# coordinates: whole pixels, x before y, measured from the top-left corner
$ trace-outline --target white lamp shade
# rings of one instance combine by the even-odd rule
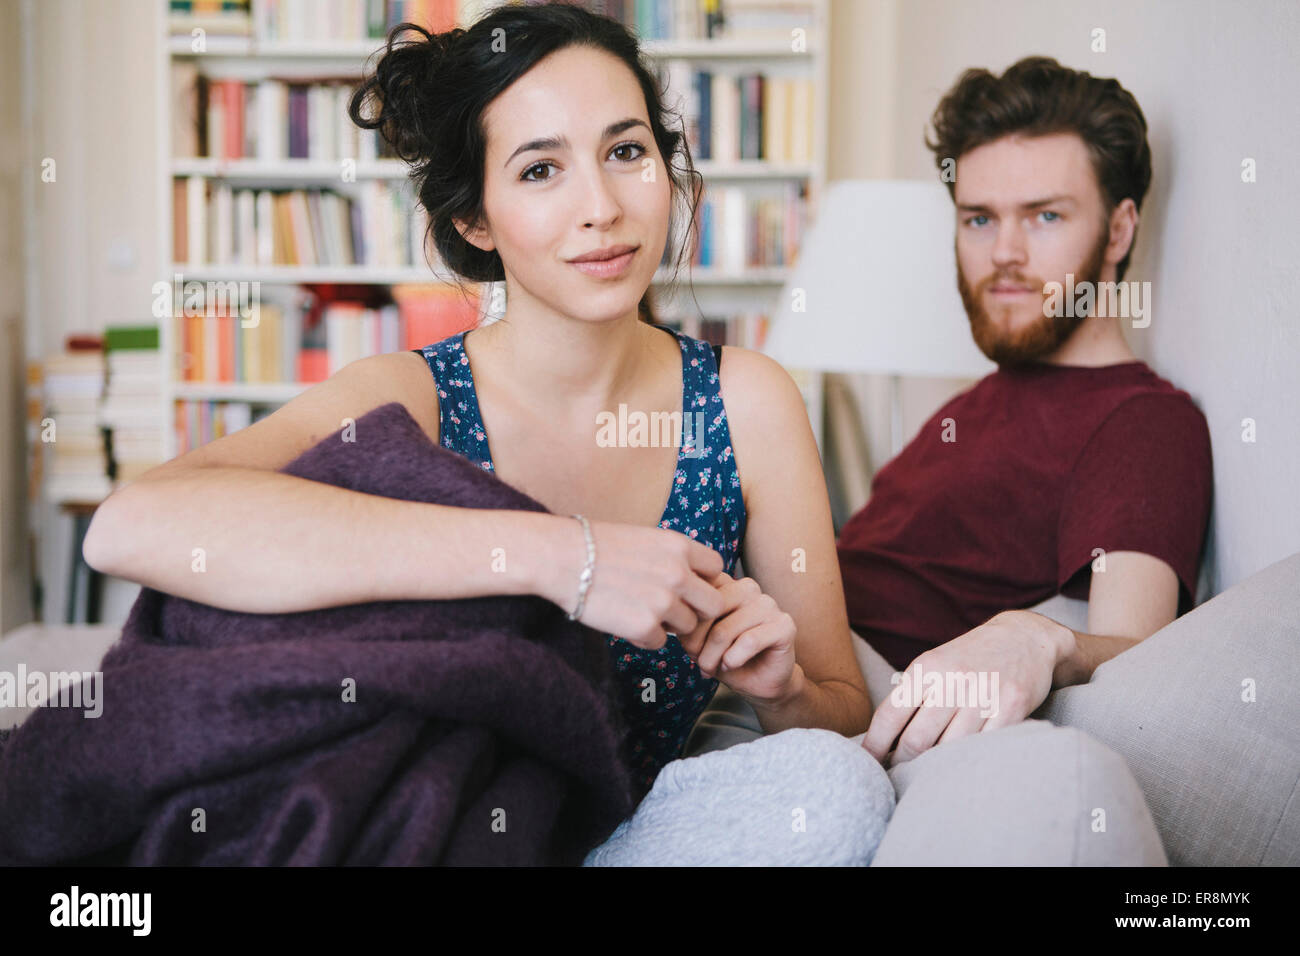
[[[974,343],[956,283],[954,206],[945,186],[937,181],[838,181],[829,185],[783,290],[763,351],[788,368],[943,377],[979,378],[996,368]]]

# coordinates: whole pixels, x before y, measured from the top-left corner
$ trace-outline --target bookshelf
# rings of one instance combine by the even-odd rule
[[[248,0],[224,5],[248,10],[246,17],[220,15],[221,3],[183,2],[156,0],[154,26],[163,40],[158,47],[159,275],[207,285],[254,284],[285,326],[272,332],[285,352],[259,366],[284,373],[243,381],[251,359],[237,316],[233,323],[236,355],[213,359],[215,337],[173,315],[159,317],[165,459],[186,451],[178,408],[247,406],[238,414],[210,422],[190,413],[188,448],[256,419],[337,370],[318,355],[308,376],[295,375],[289,352],[303,340],[291,314],[322,289],[344,286],[374,300],[358,336],[346,332],[351,352],[333,342],[326,349],[330,363],[426,343],[394,339],[394,312],[379,305],[390,287],[419,290],[451,289],[422,259],[415,237],[423,227],[422,211],[392,199],[406,189],[407,164],[385,156],[375,132],[355,130],[339,106],[342,89],[360,79],[367,59],[384,44],[381,36],[364,37],[365,31],[409,18],[433,27],[454,8],[456,24],[464,26],[500,0],[314,0],[309,13],[306,0]],[[802,234],[815,209],[826,179],[829,0],[721,0],[728,22],[768,27],[741,35],[704,36],[669,22],[704,7],[704,0],[590,0],[583,5],[645,25],[643,51],[684,108],[697,110],[706,85],[715,114],[707,132],[689,116],[692,152],[719,239],[682,270],[675,295],[664,289],[668,274],[661,268],[651,290],[658,319],[697,337],[758,348]],[[313,257],[283,255],[245,225],[250,208],[278,223],[281,203],[313,223],[343,222],[330,239],[314,232]],[[386,205],[410,220],[390,262],[360,259],[360,244],[344,241],[363,194],[371,197],[365,216]],[[749,142],[727,142],[725,130],[745,135],[735,111],[759,91],[764,104],[784,103],[789,149],[772,149],[749,119]],[[269,103],[283,103],[290,89],[311,112],[313,133],[307,150]],[[819,444],[822,430],[821,376],[791,369],[800,385]],[[202,77],[209,101],[188,106],[177,96],[176,77]],[[197,335],[211,354],[202,378],[190,372]],[[207,133],[178,149],[178,128],[189,133],[191,120]],[[492,321],[484,286],[476,321]],[[230,133],[225,113],[240,113],[243,132]],[[337,318],[331,329],[349,329],[358,322]],[[712,149],[700,150],[700,136],[710,136]],[[175,254],[202,248],[202,257]],[[803,32],[791,40],[791,21]]]

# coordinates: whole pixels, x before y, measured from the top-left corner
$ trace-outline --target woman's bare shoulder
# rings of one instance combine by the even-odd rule
[[[812,435],[802,394],[788,371],[771,357],[752,349],[729,345],[723,346],[719,374],[719,385],[732,442],[734,459],[739,476],[747,512],[753,511],[754,491],[765,478],[788,465],[788,456],[795,446],[803,451]]]
[[[370,365],[364,372],[366,379],[373,381],[382,394],[392,394],[386,401],[400,401],[435,444],[439,442],[439,407],[436,384],[427,362],[421,354],[408,350],[387,353],[360,360]]]

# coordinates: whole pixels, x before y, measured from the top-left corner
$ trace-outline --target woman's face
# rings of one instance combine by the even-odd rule
[[[634,312],[659,263],[667,239],[672,186],[650,127],[644,96],[632,72],[617,57],[589,47],[571,46],[546,56],[491,103],[484,114],[487,145],[484,185],[485,231],[461,231],[477,247],[497,250],[503,262],[511,305],[529,299],[562,315],[589,321],[613,320]],[[637,246],[630,257],[582,269],[569,260],[612,246]]]

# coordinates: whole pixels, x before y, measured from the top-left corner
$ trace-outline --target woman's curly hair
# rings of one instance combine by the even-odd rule
[[[569,46],[587,46],[611,53],[631,70],[643,91],[653,136],[666,165],[674,198],[674,214],[687,217],[686,238],[692,237],[703,180],[693,166],[680,117],[667,108],[657,80],[642,60],[637,40],[620,22],[568,3],[498,7],[467,28],[434,34],[410,22],[394,26],[375,66],[351,97],[347,114],[360,128],[377,129],[399,158],[413,165],[411,178],[419,201],[429,215],[428,231],[441,262],[457,276],[475,282],[500,281],[506,276],[497,250],[481,250],[462,237],[453,220],[483,226],[484,176],[487,142],[482,116],[490,103],[545,56]],[[681,243],[672,276],[674,282],[689,243]]]

